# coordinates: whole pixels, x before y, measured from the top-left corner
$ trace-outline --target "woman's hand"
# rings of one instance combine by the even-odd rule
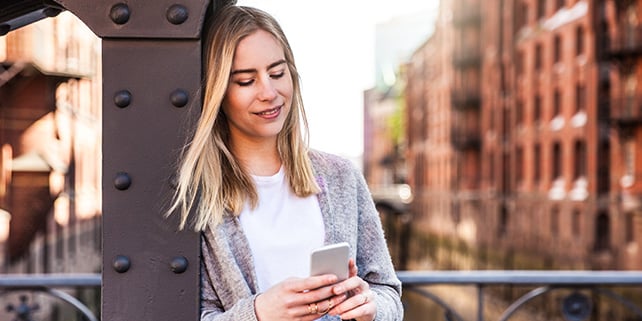
[[[329,274],[327,275],[317,276],[305,278],[290,278],[275,285],[263,293],[259,294],[255,300],[255,312],[259,321],[289,320],[297,320],[304,321],[317,319],[332,309],[332,307],[343,302],[347,299],[347,294],[334,295],[333,286],[337,281],[337,277],[333,275]]]
[[[342,320],[348,320],[353,319],[359,321],[370,321],[374,320],[376,312],[376,303],[374,298],[375,294],[370,288],[367,282],[356,275],[358,271],[353,259],[350,259],[349,266],[350,271],[348,279],[332,287],[333,292],[336,296],[347,295],[347,299],[340,303],[335,305],[327,314],[340,316]]]

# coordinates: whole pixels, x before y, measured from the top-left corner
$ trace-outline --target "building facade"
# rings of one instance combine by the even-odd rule
[[[415,200],[416,225],[457,248],[465,248],[473,260],[461,260],[454,264],[461,268],[501,267],[511,269],[641,269],[642,223],[640,179],[642,171],[640,124],[642,120],[637,85],[640,76],[638,23],[641,7],[637,1],[552,0],[547,1],[525,0],[442,0],[436,32],[414,54],[408,64],[406,78],[408,164]]]
[[[101,271],[101,153],[102,109],[100,53],[100,40],[81,22],[69,12],[63,12],[54,18],[41,20],[0,37],[0,140],[2,155],[0,162],[0,207],[3,211],[0,227],[4,236],[0,241],[1,252],[0,267],[3,273],[95,273]],[[39,315],[48,314],[51,320],[65,319],[65,313],[40,301],[41,309]],[[99,293],[76,293],[82,300],[86,294],[96,307]]]

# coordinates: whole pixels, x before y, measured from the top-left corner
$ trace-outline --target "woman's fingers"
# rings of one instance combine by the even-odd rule
[[[332,274],[328,274],[324,275],[316,276],[304,278],[292,278],[287,280],[288,284],[290,290],[294,292],[300,292],[309,291],[320,288],[335,284],[339,281],[336,276]]]
[[[342,320],[354,319],[365,316],[373,316],[376,312],[376,305],[374,301],[374,292],[367,290],[367,291],[354,295],[339,305],[338,305],[328,312],[331,315],[340,315]]]
[[[352,277],[357,276],[358,272],[358,269],[355,263],[354,259],[351,258],[349,261],[349,277]]]
[[[306,320],[315,320],[332,309],[335,305],[344,301],[347,297],[346,295],[334,296],[331,285],[336,281],[336,276],[332,275],[327,275],[323,276],[306,278],[290,278],[274,286],[257,296],[255,303],[255,307],[257,314],[261,319],[270,320],[289,320],[293,319]]]
[[[357,276],[353,276],[344,281],[337,284],[333,287],[333,291],[335,295],[340,295],[346,293],[357,294],[366,290],[369,289],[369,285],[364,280]]]

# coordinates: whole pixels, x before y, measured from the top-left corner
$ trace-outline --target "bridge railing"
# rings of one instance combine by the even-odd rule
[[[560,301],[560,309],[563,319],[577,321],[588,320],[590,316],[594,298],[600,296],[606,297],[621,305],[622,309],[628,310],[631,314],[636,316],[636,320],[642,320],[642,302],[627,298],[615,292],[612,288],[635,287],[639,289],[642,284],[642,271],[543,271],[521,270],[473,270],[469,271],[397,271],[398,275],[403,284],[404,290],[417,293],[422,297],[431,300],[439,306],[444,312],[444,319],[448,321],[465,321],[464,317],[439,296],[430,291],[430,287],[437,285],[471,285],[477,288],[477,321],[484,321],[486,299],[485,290],[491,286],[504,285],[532,287],[532,289],[510,304],[503,312],[498,321],[508,321],[520,308],[524,308],[530,301],[547,293],[562,289],[569,289],[574,290]],[[583,293],[583,289],[590,291],[593,295],[589,296]]]
[[[26,296],[20,296],[20,303],[10,302],[6,300],[7,295],[18,292],[39,292],[66,303],[73,307],[86,321],[98,321],[99,319],[86,304],[62,289],[101,288],[101,274],[5,274],[0,276],[0,302],[6,309],[8,313],[15,314],[15,320],[21,321],[25,320],[37,320],[31,315],[40,309],[38,305],[27,302]]]
[[[561,311],[566,320],[582,321],[589,318],[594,296],[583,295],[582,290],[589,290],[597,296],[605,296],[619,304],[642,321],[642,303],[616,293],[612,288],[631,287],[639,289],[642,284],[642,271],[545,271],[513,270],[472,270],[470,271],[397,271],[398,276],[402,282],[405,292],[413,292],[437,304],[444,311],[444,321],[465,321],[464,317],[439,296],[430,291],[430,287],[438,285],[475,286],[477,290],[477,321],[485,321],[484,316],[486,301],[486,291],[490,286],[505,285],[533,287],[533,289],[517,299],[506,308],[498,320],[507,321],[530,301],[547,293],[561,289],[570,289],[574,290],[561,301]],[[72,306],[88,321],[95,321],[99,320],[86,305],[76,298],[61,290],[67,288],[97,288],[101,286],[101,274],[0,274],[0,301],[4,306],[12,307],[17,316],[16,320],[31,320],[29,308],[22,301],[20,310],[2,298],[7,294],[19,291],[27,291],[42,292],[61,300]]]

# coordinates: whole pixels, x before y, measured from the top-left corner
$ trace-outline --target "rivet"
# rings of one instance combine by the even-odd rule
[[[122,90],[117,92],[114,96],[114,104],[120,108],[124,108],[130,105],[132,97],[130,92],[126,90]]]
[[[181,256],[176,257],[171,260],[170,264],[170,268],[174,273],[178,274],[182,273],[186,271],[188,266],[188,261],[185,257]]]
[[[568,320],[578,321],[585,320],[591,315],[592,309],[592,304],[591,299],[587,296],[579,292],[575,292],[565,297],[562,303],[562,312],[565,319]]]
[[[187,92],[181,89],[175,89],[170,95],[170,100],[172,104],[176,107],[180,108],[185,106],[188,102],[189,98]]]
[[[54,7],[48,7],[44,9],[43,12],[46,17],[55,17],[61,13],[62,11],[62,9]]]
[[[3,36],[7,34],[11,29],[10,25],[6,24],[1,24],[0,27],[0,36]]]
[[[187,8],[183,6],[178,4],[173,4],[167,11],[166,17],[169,22],[175,25],[181,24],[187,20],[189,16],[189,13]]]
[[[112,7],[110,11],[110,17],[113,22],[120,25],[127,23],[130,18],[130,10],[128,6],[126,4],[122,3],[118,3],[113,6]]]
[[[129,174],[122,172],[118,172],[120,173],[117,173],[115,178],[114,181],[114,185],[116,189],[120,190],[124,190],[128,189],[131,185],[132,181],[130,176],[129,175]]]
[[[118,255],[114,260],[112,265],[115,271],[119,273],[123,273],[127,272],[130,268],[131,267],[131,263],[130,259],[126,256],[120,255]]]

